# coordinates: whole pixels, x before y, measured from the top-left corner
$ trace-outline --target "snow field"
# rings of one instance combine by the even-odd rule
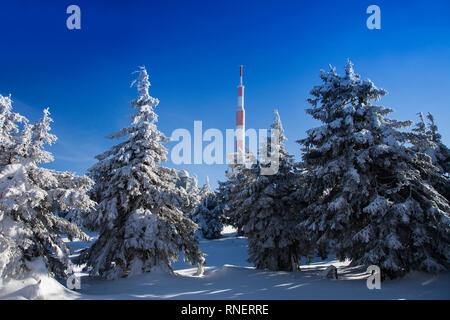
[[[23,281],[13,281],[3,286],[0,290],[1,299],[160,299],[185,299],[189,300],[234,299],[264,300],[269,299],[295,300],[300,299],[450,299],[450,273],[443,273],[436,276],[424,273],[414,272],[401,279],[383,282],[381,290],[369,290],[366,286],[367,273],[361,267],[350,267],[347,262],[339,262],[335,260],[323,261],[314,260],[310,265],[301,265],[301,272],[278,272],[254,269],[247,261],[247,238],[237,236],[230,227],[224,227],[223,238],[215,240],[200,240],[200,249],[207,254],[205,272],[203,276],[195,276],[197,269],[181,261],[173,263],[175,274],[157,273],[148,273],[115,280],[103,280],[88,276],[78,269],[78,274],[81,278],[81,291],[72,291],[44,274],[38,274],[42,282],[37,294],[33,288],[37,281],[30,277]],[[332,264],[338,268],[339,280],[324,279],[319,273]],[[73,247],[77,250],[82,248],[82,242],[76,242]]]

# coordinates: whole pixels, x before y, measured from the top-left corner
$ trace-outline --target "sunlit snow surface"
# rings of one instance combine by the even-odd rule
[[[247,238],[237,236],[233,229],[226,227],[223,232],[223,238],[215,240],[200,240],[200,247],[206,255],[207,264],[204,275],[199,277],[195,275],[197,269],[180,261],[173,263],[175,274],[149,273],[116,280],[102,280],[89,277],[78,269],[81,280],[81,289],[77,291],[69,290],[43,273],[35,272],[35,278],[43,279],[40,286],[36,288],[36,279],[30,278],[23,281],[16,281],[0,285],[0,299],[26,299],[30,298],[41,299],[450,299],[450,272],[444,273],[435,276],[423,273],[414,272],[401,279],[383,282],[380,290],[368,290],[366,284],[367,274],[363,268],[349,267],[347,263],[339,262],[332,259],[328,261],[315,260],[311,264],[302,266],[302,272],[277,272],[254,269],[247,259]],[[339,280],[323,279],[319,273],[332,263],[338,268]],[[76,252],[88,244],[75,241],[72,245]]]

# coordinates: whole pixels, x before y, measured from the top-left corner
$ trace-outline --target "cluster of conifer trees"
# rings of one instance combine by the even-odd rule
[[[272,135],[263,149],[266,154],[249,164],[234,164],[216,191],[211,191],[208,183],[201,188],[184,172],[161,165],[167,158],[167,150],[162,144],[168,140],[156,125],[158,118],[154,110],[160,101],[149,94],[149,77],[144,67],[140,69],[136,85],[139,96],[131,102],[134,111],[130,125],[108,137],[120,142],[96,157],[97,163],[90,168],[86,176],[46,169],[38,165],[54,160],[52,156],[43,146],[56,141],[56,137],[49,133],[51,120],[47,108],[42,119],[31,125],[25,117],[13,112],[11,98],[0,96],[0,275],[2,279],[22,277],[29,269],[29,261],[42,258],[50,272],[57,277],[65,278],[71,269],[70,250],[61,237],[88,239],[82,228],[99,233],[98,239],[78,257],[76,263],[84,263],[90,274],[112,279],[156,270],[171,271],[171,263],[182,253],[187,262],[202,267],[206,261],[198,246],[198,235],[211,239],[220,237],[223,225],[230,224],[248,239],[249,261],[261,269],[297,271],[303,256],[308,261],[314,254],[324,258],[331,252],[340,260],[350,259],[354,265],[378,265],[384,277],[395,278],[413,270],[436,272],[448,269],[450,258],[450,229],[449,184],[450,150],[443,144],[431,113],[424,117],[409,131],[412,121],[398,121],[388,117],[394,110],[375,104],[386,92],[354,72],[352,62],[347,62],[344,75],[339,75],[334,68],[320,74],[322,83],[312,89],[307,113],[320,122],[321,126],[307,130],[305,138],[298,141],[303,156],[297,163],[284,146],[286,138],[279,114],[275,110]],[[272,164],[270,154],[277,154],[277,171],[270,176],[261,173]]]
[[[249,259],[258,268],[292,271],[298,269],[300,258],[305,257],[307,263],[314,254],[324,258],[331,252],[340,260],[350,259],[354,265],[377,265],[382,269],[382,278],[395,278],[413,270],[436,272],[448,269],[450,259],[450,233],[449,180],[450,150],[443,144],[432,115],[427,114],[427,123],[421,113],[419,121],[412,130],[407,130],[414,122],[394,120],[388,117],[394,110],[374,104],[388,92],[377,87],[369,80],[363,80],[354,71],[352,63],[348,62],[345,67],[345,75],[339,75],[334,68],[320,74],[322,83],[312,89],[308,114],[321,123],[319,127],[308,129],[306,138],[297,141],[301,147],[302,159],[296,163],[284,147],[285,135],[277,110],[271,128],[279,131],[276,139],[267,144],[278,150],[279,170],[273,175],[262,175],[261,170],[271,164],[263,161],[250,166],[236,165],[226,181],[220,182],[216,201],[220,209],[210,208],[205,213],[220,212],[227,222],[235,226],[240,234],[248,237]]]

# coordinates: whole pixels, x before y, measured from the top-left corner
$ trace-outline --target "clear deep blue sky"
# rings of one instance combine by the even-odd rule
[[[175,128],[185,128],[193,132],[193,120],[202,120],[204,129],[211,128],[225,129],[234,127],[239,67],[243,63],[245,75],[247,128],[267,128],[273,120],[272,109],[278,108],[288,138],[287,149],[299,159],[299,148],[295,141],[305,136],[305,130],[317,125],[305,111],[310,89],[319,82],[319,71],[333,64],[341,73],[348,57],[354,62],[356,72],[388,91],[389,95],[382,99],[381,104],[395,109],[392,118],[417,120],[416,112],[433,112],[446,145],[450,142],[450,0],[408,1],[357,0],[353,1],[298,0],[272,1],[80,1],[1,0],[0,7],[0,95],[12,94],[15,110],[33,121],[39,118],[44,107],[49,107],[54,121],[52,128],[59,140],[51,149],[56,159],[49,167],[83,174],[95,161],[93,157],[107,149],[113,143],[103,137],[127,125],[130,113],[129,102],[137,96],[136,88],[128,88],[135,75],[130,74],[141,64],[147,67],[152,85],[150,93],[161,101],[157,108],[159,129],[169,136]],[[212,185],[224,177],[225,165],[184,165],[178,166],[198,175],[201,185],[208,174]],[[81,7],[81,30],[67,30],[66,25],[66,9],[71,3]],[[381,9],[381,30],[368,30],[366,26],[366,7],[376,3]],[[168,151],[175,143],[168,143]]]

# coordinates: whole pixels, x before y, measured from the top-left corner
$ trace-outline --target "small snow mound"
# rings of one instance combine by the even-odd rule
[[[236,228],[233,228],[235,227],[229,225],[225,225],[222,230],[221,232],[222,236],[228,236],[232,235],[237,234],[237,232]]]
[[[321,276],[325,278],[334,279],[338,279],[338,276],[337,269],[334,265],[330,265],[324,270],[320,273]]]
[[[77,299],[81,295],[68,289],[56,280],[48,275],[47,270],[41,257],[27,264],[31,271],[21,280],[16,280],[12,279],[6,282],[0,283],[0,299],[39,300],[47,300],[56,299],[60,300],[71,299]]]
[[[208,276],[211,277],[218,278],[235,276],[242,275],[246,275],[254,269],[253,267],[245,267],[226,264],[221,267],[214,270],[208,273]]]

